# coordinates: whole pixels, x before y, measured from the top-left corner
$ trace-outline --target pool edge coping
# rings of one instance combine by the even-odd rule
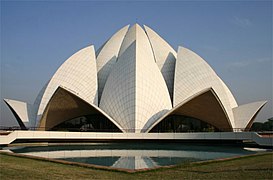
[[[72,165],[80,167],[89,168],[100,170],[114,171],[118,172],[127,173],[131,173],[146,172],[155,170],[166,169],[174,168],[187,165],[200,165],[205,164],[214,163],[232,160],[236,160],[237,159],[251,157],[256,156],[260,156],[268,154],[272,154],[273,156],[273,151],[265,152],[258,152],[255,154],[243,155],[217,159],[202,161],[194,162],[190,162],[186,164],[180,164],[164,166],[158,166],[151,168],[135,169],[131,169],[119,168],[103,166],[99,165],[82,163],[78,162],[73,162],[62,160],[58,160],[50,158],[39,157],[30,155],[26,155],[0,151],[0,154],[2,154],[17,157],[26,158],[36,160],[44,161],[62,164],[67,165]]]

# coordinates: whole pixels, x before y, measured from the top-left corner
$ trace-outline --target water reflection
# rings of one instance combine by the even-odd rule
[[[68,161],[92,164],[118,168],[133,169],[140,169],[179,164],[187,162],[191,162],[229,157],[241,155],[252,154],[256,152],[246,150],[241,147],[220,146],[210,145],[193,145],[177,143],[166,144],[145,143],[141,144],[119,143],[109,143],[107,144],[77,145],[61,146],[51,146],[29,147],[14,147],[6,149],[5,151],[10,151],[16,153],[41,157],[45,158],[60,159]]]

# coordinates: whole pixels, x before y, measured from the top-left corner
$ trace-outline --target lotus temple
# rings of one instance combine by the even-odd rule
[[[149,27],[136,24],[132,26],[125,26],[108,39],[99,49],[95,50],[93,45],[84,48],[76,52],[62,64],[41,90],[33,104],[10,99],[4,99],[20,126],[21,130],[36,132],[61,132],[88,133],[99,134],[103,137],[103,133],[130,134],[131,137],[139,136],[144,137],[154,133],[169,134],[193,132],[243,132],[248,130],[266,101],[252,102],[248,104],[238,105],[229,88],[203,58],[191,50],[180,46],[176,52],[165,40]]]

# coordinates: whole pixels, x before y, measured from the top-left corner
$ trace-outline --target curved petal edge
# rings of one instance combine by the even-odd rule
[[[257,101],[259,102],[254,102],[238,106],[238,107],[232,109],[234,113],[235,124],[235,128],[239,130],[239,131],[244,130],[250,129],[255,119],[255,118],[259,112],[267,102],[268,101]]]
[[[116,33],[107,41],[105,43],[97,53],[97,62],[98,82],[98,97],[99,101],[100,101],[103,89],[110,73],[117,60],[120,48],[126,33],[128,31],[129,25],[127,25],[121,29]]]
[[[36,124],[40,124],[40,118],[44,111],[47,104],[54,93],[59,86],[64,86],[72,93],[80,97],[90,104],[98,105],[97,80],[97,76],[96,59],[95,55],[94,46],[89,46],[80,50],[74,54],[63,63],[58,69],[49,82],[45,89],[40,102],[37,114]]]
[[[146,130],[146,132],[148,132],[160,122],[170,115],[184,115],[195,118],[200,119],[200,120],[210,124],[221,130],[228,131],[232,131],[232,126],[230,123],[229,118],[225,109],[219,98],[213,89],[214,88],[209,88],[201,91],[186,99],[171,110],[162,117]]]
[[[65,121],[68,120],[82,116],[86,115],[95,114],[101,114],[104,116],[114,124],[122,131],[123,131],[120,125],[103,111],[96,106],[87,102],[69,91],[66,87],[61,87],[59,86],[55,92],[47,105],[45,110],[41,118],[40,125],[39,123],[38,130],[48,130]]]
[[[24,102],[15,100],[5,99],[4,100],[4,101],[12,112],[21,128],[22,129],[26,129],[33,126],[33,120],[34,116],[33,111],[33,106]]]

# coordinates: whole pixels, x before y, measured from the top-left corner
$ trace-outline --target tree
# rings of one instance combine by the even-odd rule
[[[253,131],[273,131],[273,117],[267,120],[267,121],[263,123],[259,122],[254,122],[253,125],[252,125],[250,130]]]

